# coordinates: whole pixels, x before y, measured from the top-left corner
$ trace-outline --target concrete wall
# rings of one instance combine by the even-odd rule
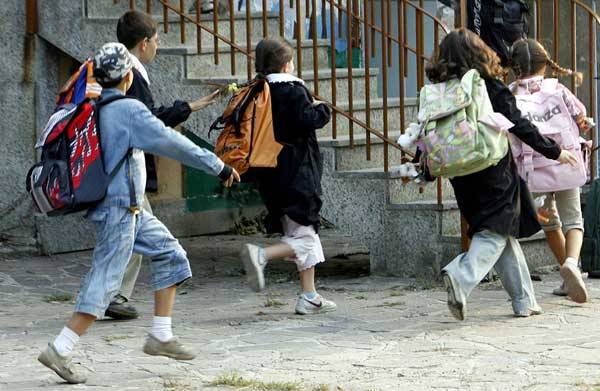
[[[33,143],[36,128],[35,111],[35,56],[36,38],[25,36],[25,2],[21,0],[6,0],[0,6],[0,66],[0,84],[2,88],[0,95],[0,106],[2,110],[0,122],[0,134],[2,138],[0,145],[0,251],[6,252],[9,245],[32,245],[33,225],[30,212],[31,206],[25,190],[25,176],[34,159]]]

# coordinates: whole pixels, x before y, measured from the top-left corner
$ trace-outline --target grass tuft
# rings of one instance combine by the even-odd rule
[[[68,294],[58,294],[56,295],[46,296],[44,299],[45,302],[50,303],[57,303],[68,302],[72,301],[73,297],[72,295]]]
[[[233,387],[237,389],[244,388],[260,391],[305,391],[297,383],[281,382],[265,382],[254,380],[248,380],[234,373],[231,374],[221,375],[208,384],[210,386],[226,386]]]

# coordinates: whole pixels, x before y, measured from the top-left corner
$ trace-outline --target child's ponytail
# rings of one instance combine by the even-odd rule
[[[565,76],[574,77],[576,86],[580,86],[583,80],[583,74],[580,72],[576,72],[570,69],[562,67],[559,65],[549,57],[548,57],[547,61],[547,65],[551,67],[554,76]]]
[[[582,73],[573,71],[567,68],[562,67],[552,60],[545,48],[538,41],[531,39],[522,39],[515,42],[511,48],[509,54],[509,59],[510,65],[517,79],[523,79],[538,74],[546,67],[551,67],[553,76],[566,76],[575,77],[576,85],[580,85],[582,81],[583,77]]]

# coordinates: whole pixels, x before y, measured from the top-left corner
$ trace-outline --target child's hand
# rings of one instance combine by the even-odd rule
[[[568,164],[574,167],[576,167],[578,162],[577,157],[570,152],[566,150],[562,150],[557,160],[561,163],[564,164]]]
[[[226,188],[231,187],[234,182],[240,182],[240,176],[238,172],[234,169],[232,169],[232,173],[229,178],[225,181],[224,180],[223,184]]]
[[[214,103],[215,103],[216,99],[219,95],[221,90],[217,90],[208,95],[197,100],[189,103],[190,107],[192,111],[197,111],[206,107]]]

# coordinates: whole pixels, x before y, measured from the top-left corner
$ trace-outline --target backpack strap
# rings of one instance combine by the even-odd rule
[[[131,164],[130,159],[133,155],[133,150],[130,148],[125,156],[121,160],[115,168],[110,174],[111,177],[113,177],[127,160],[128,166],[128,177],[129,185],[130,205],[129,210],[135,214],[139,213],[139,207],[136,196],[135,187],[133,180],[133,176],[131,170]],[[128,98],[135,99],[135,98],[125,95],[115,95],[108,98],[100,97],[96,102],[96,108],[98,109],[109,104],[115,101]],[[98,110],[98,130],[100,130],[100,111]],[[100,134],[100,131],[97,132]]]
[[[264,89],[264,83],[266,83],[266,80],[261,78],[262,79],[257,79],[257,83],[255,84],[244,98],[236,107],[231,114],[233,123],[236,130],[236,133],[240,134],[241,123],[243,119],[243,115],[251,101],[253,100],[256,95]]]

